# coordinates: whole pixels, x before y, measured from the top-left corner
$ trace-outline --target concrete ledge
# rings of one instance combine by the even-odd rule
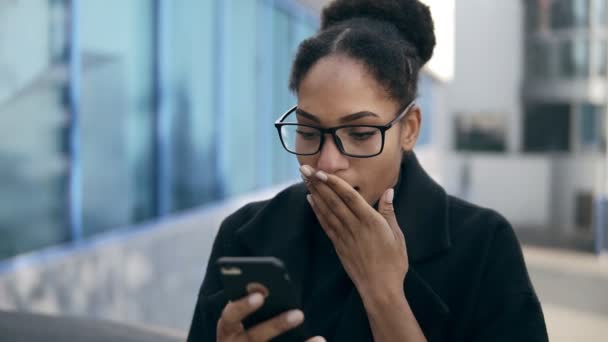
[[[287,184],[187,212],[146,225],[118,230],[78,245],[59,246],[38,252],[20,256],[3,263],[0,269],[0,309],[83,317],[133,323],[185,332],[189,328],[199,287],[203,277],[211,247],[220,224],[225,217],[246,203],[271,197]]]

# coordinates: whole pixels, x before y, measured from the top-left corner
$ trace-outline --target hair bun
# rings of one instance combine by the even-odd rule
[[[429,7],[416,0],[335,0],[326,7],[324,9],[321,16],[321,29],[324,30],[332,26],[354,18],[368,18],[392,23],[398,30],[403,38],[415,46],[422,61],[425,63],[432,57],[436,41],[434,31],[434,26]]]

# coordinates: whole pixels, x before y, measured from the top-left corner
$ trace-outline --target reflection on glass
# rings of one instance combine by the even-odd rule
[[[257,186],[257,171],[258,154],[263,152],[258,143],[257,124],[260,114],[255,112],[256,95],[257,91],[256,82],[256,24],[257,6],[256,1],[242,0],[228,0],[224,18],[226,39],[225,62],[223,72],[224,82],[223,95],[222,99],[225,119],[225,130],[221,132],[221,142],[225,147],[223,151],[227,153],[224,178],[225,195],[230,196],[254,190]]]
[[[524,1],[525,19],[525,32],[531,32],[536,31],[539,25],[539,4],[535,1]]]
[[[65,21],[67,9],[64,3],[59,1],[0,1],[0,202],[0,259],[66,241],[70,238],[67,216],[67,196],[68,160],[64,143],[69,122],[65,98],[67,75],[63,52],[67,41]]]
[[[592,12],[596,19],[595,19],[597,24],[603,26],[607,25],[608,15],[608,0],[595,0],[594,2],[593,0],[594,7]]]
[[[583,78],[589,76],[589,40],[586,38],[580,38],[578,39],[562,41],[560,47],[560,76],[568,78]]]
[[[277,118],[295,104],[296,100],[295,96],[289,92],[287,85],[291,64],[291,58],[293,54],[292,39],[290,22],[290,18],[288,14],[278,9],[275,9],[273,21],[274,25],[274,31],[273,33],[275,68],[273,72],[274,78],[273,92],[274,96],[274,111]],[[273,145],[273,181],[276,183],[284,182],[295,177],[294,171],[297,171],[295,156],[288,153],[282,147],[278,137]],[[268,125],[273,125],[270,121]]]
[[[150,218],[154,213],[153,161],[152,157],[153,139],[153,16],[153,0],[122,1],[118,0],[89,0],[81,2],[82,87],[81,116],[82,186],[83,226],[85,235],[90,235]]]
[[[584,147],[589,146],[599,147],[604,132],[603,119],[605,110],[605,106],[584,103],[579,105],[579,112],[580,124],[579,122],[581,143]]]
[[[545,79],[551,77],[551,59],[552,45],[547,40],[539,40],[531,38],[527,41],[526,62],[527,73],[534,78]]]
[[[525,109],[524,122],[524,152],[567,152],[570,148],[570,125],[571,105],[555,103],[553,104],[528,104]]]
[[[589,23],[589,18],[590,0],[553,0],[551,7],[551,20],[552,28],[556,29],[575,28],[581,28],[588,27]]]
[[[172,128],[171,137],[171,175],[172,211],[178,211],[206,203],[219,198],[221,194],[220,181],[217,173],[218,169],[217,143],[218,139],[216,124],[218,117],[214,110],[215,90],[214,68],[215,5],[214,1],[186,0],[170,2],[172,17],[171,21],[170,95]]]
[[[608,74],[608,45],[608,41],[605,39],[596,40],[596,44],[595,53],[596,53],[595,60],[595,67],[596,75],[601,76],[607,76]]]

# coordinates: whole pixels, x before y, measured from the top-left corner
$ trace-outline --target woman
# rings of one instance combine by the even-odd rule
[[[284,148],[298,157],[304,182],[291,186],[268,201],[250,203],[225,219],[217,236],[195,310],[189,341],[266,341],[302,323],[314,340],[347,341],[547,341],[547,336],[541,307],[529,279],[519,244],[509,223],[499,214],[450,196],[423,171],[413,151],[421,126],[421,112],[415,101],[419,69],[431,58],[435,43],[432,20],[428,8],[415,0],[336,0],[323,11],[321,28],[317,35],[301,43],[293,65],[290,86],[297,96],[298,104],[276,123]],[[270,256],[283,260],[302,298],[302,311],[289,312],[245,331],[240,322],[261,306],[264,299],[258,292],[230,304],[225,297],[215,262],[220,256]]]

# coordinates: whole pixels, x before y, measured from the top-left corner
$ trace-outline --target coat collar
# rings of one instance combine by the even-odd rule
[[[398,222],[405,236],[410,264],[416,264],[447,250],[450,246],[450,241],[448,213],[448,197],[444,189],[433,180],[423,169],[413,151],[405,155],[401,166],[401,170],[395,193],[394,206]]]

